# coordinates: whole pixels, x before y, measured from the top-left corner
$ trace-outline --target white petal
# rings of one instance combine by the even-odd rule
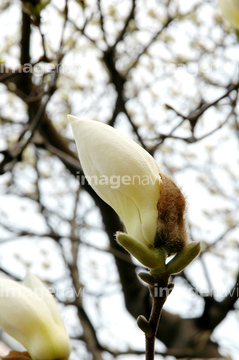
[[[119,215],[122,219],[130,236],[149,245],[153,246],[157,223],[157,204],[159,197],[161,185],[160,169],[153,157],[148,154],[145,150],[136,143],[113,128],[102,123],[90,120],[82,120],[70,115],[68,117],[71,122],[72,127],[77,146],[79,158],[84,172],[87,178],[97,176],[97,181],[90,182],[90,184],[99,196],[113,208]],[[108,184],[104,184],[103,176],[108,179]]]
[[[24,285],[31,289],[35,294],[41,298],[48,307],[48,308],[51,313],[52,317],[56,323],[57,324],[64,327],[64,325],[62,317],[58,307],[52,295],[43,283],[35,276],[29,271],[28,270],[24,279]]]

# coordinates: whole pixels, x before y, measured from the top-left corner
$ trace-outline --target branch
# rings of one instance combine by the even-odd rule
[[[135,60],[128,69],[128,72],[133,68],[135,67],[142,55],[146,53],[149,48],[152,44],[157,38],[169,25],[174,19],[170,17],[169,16],[166,22],[156,33],[149,42],[144,48],[137,56]]]
[[[104,26],[104,19],[101,6],[101,0],[98,0],[97,2],[100,15],[100,26],[102,33],[103,39],[107,46],[108,46],[108,41],[107,43],[106,36]]]
[[[171,133],[178,128],[184,121],[185,120],[189,120],[189,115],[188,117],[184,117],[182,121],[168,134],[159,133],[159,137],[161,141],[159,142],[151,148],[149,152],[153,154],[156,150],[162,143],[165,139],[170,138],[178,140],[182,140],[190,144],[198,142],[211,135],[221,129],[228,121],[233,114],[234,114],[236,105],[237,103],[237,99],[236,99],[232,101],[232,108],[225,120],[212,130],[205,134],[199,137],[195,137],[192,129],[192,134],[190,137],[186,137],[176,136]],[[208,108],[214,105],[222,99],[229,95],[224,94],[224,95],[220,97],[220,98],[209,104],[208,103]],[[239,88],[239,83],[233,87]],[[203,112],[207,110],[205,108]],[[229,92],[236,90],[234,89]]]
[[[227,296],[222,302],[222,308],[224,311],[224,318],[230,310],[232,310],[239,297],[238,291],[239,287],[239,272],[238,272],[234,287],[232,288]]]
[[[136,0],[132,0],[132,5],[131,10],[124,24],[124,26],[118,35],[118,36],[113,46],[111,47],[115,49],[117,45],[123,38],[125,34],[127,28],[129,24],[130,20],[134,18],[135,8],[136,4]]]
[[[216,105],[222,100],[230,95],[232,91],[237,90],[238,90],[239,86],[239,82],[235,83],[237,84],[231,84],[228,86],[228,90],[226,91],[224,95],[221,96],[213,101],[209,103],[205,103],[201,105],[198,109],[196,109],[188,114],[190,115],[183,115],[183,114],[179,112],[170,105],[166,104],[167,108],[173,110],[178,116],[183,118],[183,120],[189,120],[193,128],[194,128],[197,121],[200,116],[210,108]],[[207,136],[206,135],[202,137],[201,136],[200,141],[203,137]]]
[[[92,355],[94,360],[103,360],[101,354],[101,349],[100,344],[97,338],[95,330],[88,316],[83,307],[81,297],[77,296],[73,304],[77,307],[79,317],[82,325],[84,334],[83,333],[83,338],[89,351]],[[75,223],[79,193],[79,189],[75,199],[75,204],[73,217],[71,221],[71,243],[72,263],[67,263],[66,258],[65,261],[68,266],[76,293],[79,294],[83,286],[80,282],[80,278],[78,268],[78,264],[77,266],[78,261],[79,241],[75,238],[76,222]],[[62,251],[64,259],[64,251]]]

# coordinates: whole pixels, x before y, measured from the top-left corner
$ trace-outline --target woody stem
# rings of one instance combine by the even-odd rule
[[[163,306],[166,300],[169,293],[168,283],[169,275],[165,274],[161,275],[153,275],[155,279],[155,283],[154,286],[149,286],[149,289],[152,296],[152,307],[150,316],[149,321],[150,326],[152,330],[149,334],[145,334],[146,340],[146,360],[154,360],[155,345],[155,341],[157,333],[158,327],[159,322]]]

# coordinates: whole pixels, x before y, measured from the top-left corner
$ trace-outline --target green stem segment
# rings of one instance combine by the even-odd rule
[[[168,287],[169,275],[167,274],[163,274],[161,275],[153,275],[155,279],[155,283],[154,286],[149,285],[149,289],[152,296],[152,307],[150,316],[149,320],[149,324],[152,330],[150,333],[145,333],[146,341],[146,360],[154,360],[154,355],[155,341],[157,333],[159,321],[161,314],[163,306],[170,292],[170,288]]]

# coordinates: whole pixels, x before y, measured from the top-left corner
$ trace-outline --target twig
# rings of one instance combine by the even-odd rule
[[[180,114],[175,110],[171,107],[170,108],[175,111],[175,113],[179,116],[183,117],[183,120],[168,134],[160,133],[159,135],[160,141],[155,145],[151,148],[149,152],[153,155],[159,145],[161,145],[164,140],[168,138],[171,138],[177,140],[182,140],[189,144],[192,144],[200,141],[207,137],[208,137],[219,130],[228,122],[230,117],[234,114],[235,110],[236,103],[235,99],[232,103],[232,109],[228,115],[227,115],[226,119],[210,131],[199,137],[195,137],[192,131],[192,135],[188,137],[184,137],[178,136],[172,134],[174,130],[176,130],[185,120],[194,121],[207,110],[207,109],[216,104],[221,100],[226,97],[234,90],[238,90],[239,86],[239,83],[238,83],[232,87],[230,87],[230,92],[228,89],[227,93],[222,96],[213,102],[201,108],[201,109],[203,108],[204,109],[200,111],[200,113],[198,109],[197,115],[191,116],[193,115],[184,116]],[[197,109],[195,112],[196,113]]]
[[[98,7],[100,15],[100,25],[102,33],[103,39],[107,46],[108,46],[108,41],[107,43],[106,37],[104,25],[104,17],[102,11],[101,0],[98,0]]]
[[[152,296],[152,305],[150,317],[148,322],[144,317],[140,316],[137,321],[140,328],[145,332],[146,346],[146,360],[154,360],[155,346],[155,341],[157,334],[160,317],[162,312],[163,306],[170,292],[170,288],[168,282],[169,278],[169,274],[162,274],[158,275],[153,275],[151,279],[154,279],[154,285],[149,285],[149,289]]]
[[[60,42],[59,53],[61,53],[61,50],[63,46],[64,35],[66,27],[66,26],[68,19],[68,0],[65,1],[64,16],[64,23],[62,29],[61,41]]]
[[[149,42],[144,48],[137,56],[133,63],[130,66],[128,70],[128,72],[135,67],[142,56],[142,55],[146,53],[149,48],[154,42],[157,38],[169,25],[173,20],[173,18],[169,17],[166,22],[156,33]]]

